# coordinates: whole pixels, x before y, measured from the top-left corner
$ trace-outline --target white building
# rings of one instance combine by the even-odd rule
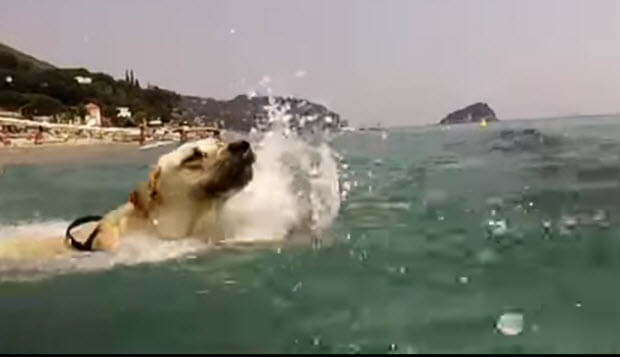
[[[96,104],[91,102],[91,103],[86,104],[85,107],[87,113],[85,117],[85,124],[88,126],[101,126],[102,121],[101,120],[101,112],[100,107]]]
[[[79,76],[75,76],[74,79],[78,82],[76,83],[83,84],[91,84],[92,82],[92,78],[90,77]]]
[[[131,117],[131,113],[130,108],[126,107],[117,107],[117,117],[122,118],[129,118]]]

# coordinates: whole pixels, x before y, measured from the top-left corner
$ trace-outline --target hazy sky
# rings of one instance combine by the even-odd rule
[[[194,0],[95,1],[73,0],[0,0],[0,41],[60,66],[81,66],[121,77],[126,68],[133,68],[142,83],[149,82],[187,94],[227,98],[254,90],[265,92],[265,87],[273,88],[273,94],[291,94],[322,102],[354,123],[421,124],[436,122],[449,112],[476,101],[487,101],[501,118],[539,117],[579,113],[599,113],[620,112],[620,1],[472,0],[367,0]]]

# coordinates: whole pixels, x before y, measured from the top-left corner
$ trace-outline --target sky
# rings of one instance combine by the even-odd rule
[[[610,0],[206,0],[0,0],[0,41],[61,67],[83,67],[121,78],[126,68],[132,68],[142,84],[149,82],[181,93],[226,99],[252,91],[264,94],[293,95],[322,103],[340,114],[352,124],[417,125],[435,123],[450,112],[478,101],[488,102],[500,119],[512,119],[620,112],[620,1]]]

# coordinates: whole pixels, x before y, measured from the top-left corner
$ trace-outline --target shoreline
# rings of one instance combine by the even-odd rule
[[[14,165],[50,163],[70,162],[88,158],[140,152],[140,145],[135,142],[131,143],[113,142],[97,141],[95,142],[56,143],[22,146],[0,147],[0,172],[5,166]]]

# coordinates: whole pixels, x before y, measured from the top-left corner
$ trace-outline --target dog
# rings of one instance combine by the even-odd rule
[[[161,239],[179,239],[189,237],[216,242],[226,239],[218,218],[223,204],[231,197],[242,189],[252,180],[255,155],[249,143],[244,140],[226,143],[216,138],[210,138],[187,143],[168,153],[161,156],[153,169],[149,173],[148,181],[140,182],[130,194],[128,202],[105,214],[90,233],[78,230],[78,236],[88,235],[86,242],[77,239],[67,230],[67,240],[58,239],[33,242],[4,240],[0,246],[0,258],[16,259],[49,255],[55,256],[72,250],[115,251],[122,240],[136,233],[145,233]]]

